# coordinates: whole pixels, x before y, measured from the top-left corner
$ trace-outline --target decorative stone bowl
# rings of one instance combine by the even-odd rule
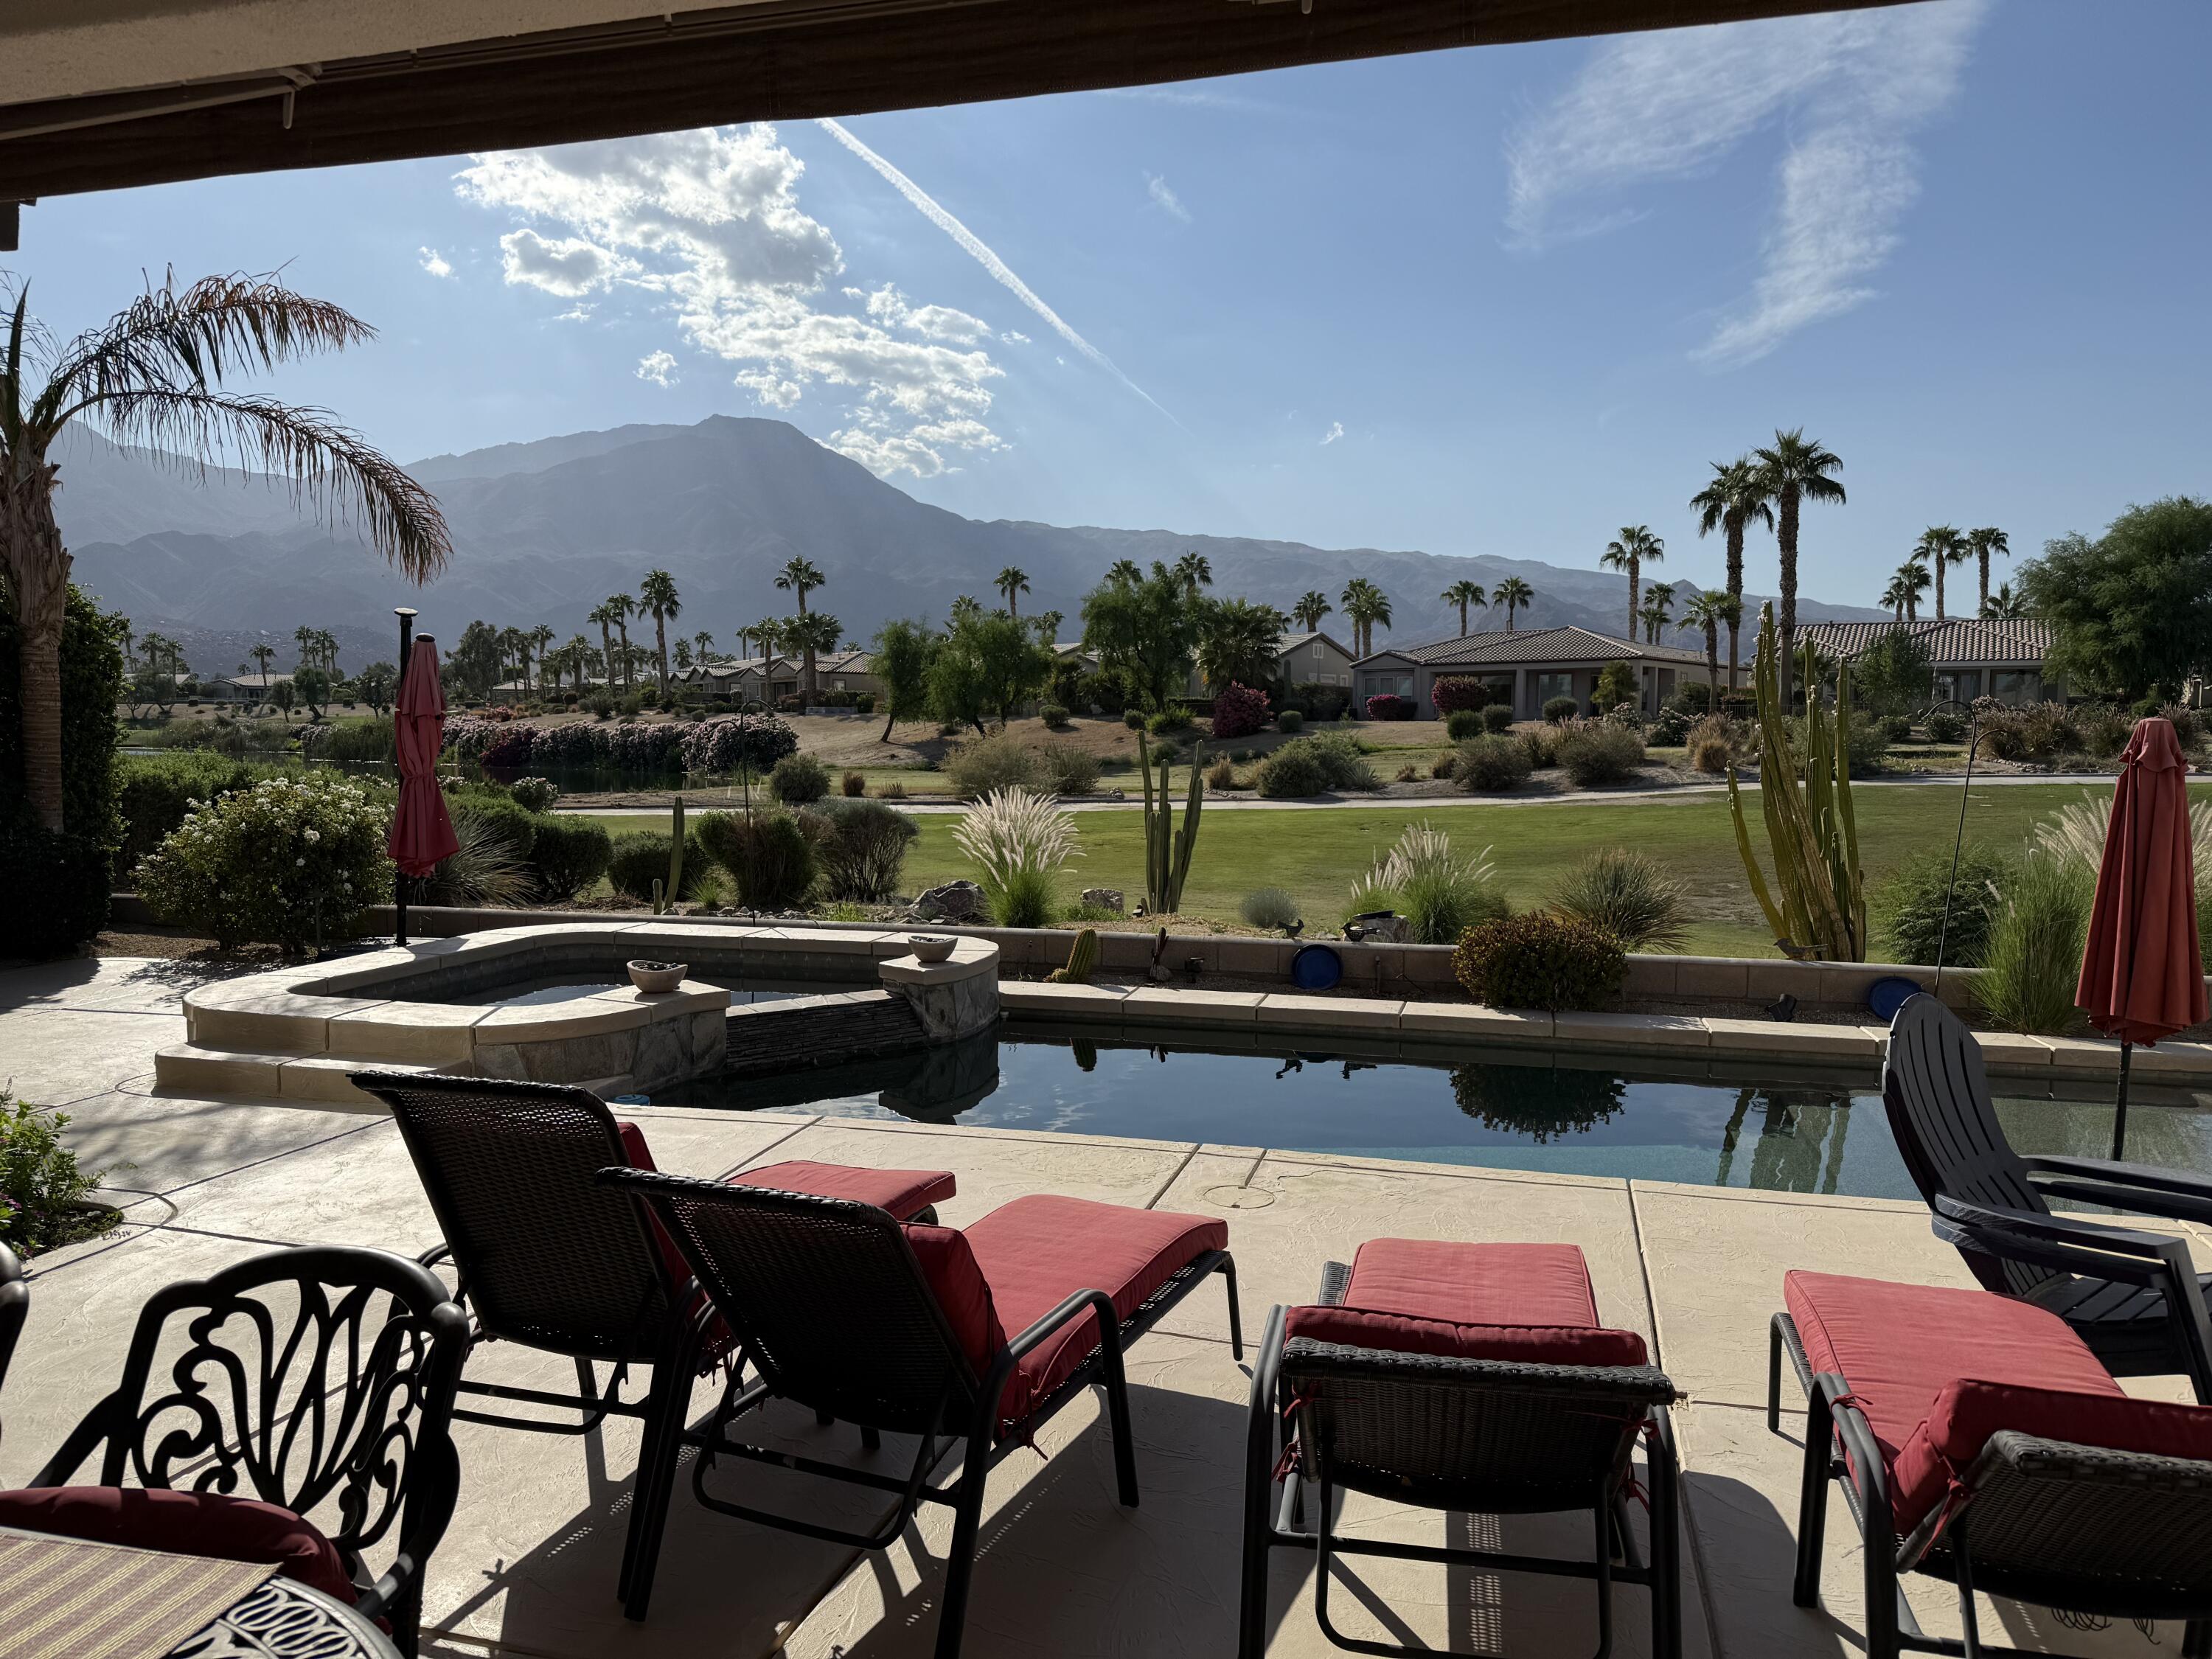
[[[915,934],[909,936],[909,943],[918,961],[926,963],[941,963],[949,959],[957,944],[956,937],[951,936]]]
[[[633,985],[641,992],[649,994],[666,994],[677,990],[688,973],[688,964],[663,963],[641,959],[628,962],[627,970]]]

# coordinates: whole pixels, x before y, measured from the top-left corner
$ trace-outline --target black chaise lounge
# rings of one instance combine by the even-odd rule
[[[683,1437],[704,1454],[694,1463],[693,1490],[702,1505],[748,1521],[860,1549],[888,1548],[925,1501],[956,1510],[934,1645],[937,1659],[957,1659],[989,1470],[1090,1385],[1103,1385],[1121,1503],[1134,1507],[1139,1498],[1122,1353],[1210,1274],[1227,1278],[1232,1348],[1243,1357],[1234,1271],[1223,1220],[1041,1195],[1013,1200],[962,1231],[899,1220],[866,1203],[610,1168],[599,1178],[643,1202],[676,1243],[758,1375],[750,1383],[736,1373],[705,1430]],[[896,1499],[874,1531],[855,1533],[719,1498],[708,1490],[708,1465],[726,1455],[872,1489]],[[836,1465],[744,1443],[732,1434],[744,1414],[781,1398],[874,1431],[917,1437],[912,1468],[896,1474]],[[957,1477],[939,1485],[931,1476],[953,1444],[965,1448]]]
[[[1976,1589],[2070,1613],[2115,1620],[2186,1620],[2184,1659],[2212,1654],[2212,1408],[2129,1398],[2075,1328],[2052,1312],[1988,1291],[1933,1288],[1793,1271],[1773,1328],[1808,1395],[1794,1600],[1802,1607],[1818,1605],[1830,1480],[1840,1486],[1863,1536],[1867,1659],[1892,1659],[1904,1650],[1963,1656],[2024,1651],[1981,1644],[1972,1596]],[[1964,1633],[1960,1639],[1925,1635],[1899,1590],[1899,1574],[1923,1572],[1957,1586]]]
[[[29,1291],[19,1258],[5,1245],[0,1243],[0,1383],[4,1383],[11,1358],[28,1312]]]
[[[1996,1117],[1978,1045],[1966,1026],[1936,999],[1924,994],[1909,998],[1893,1021],[1883,1073],[1883,1097],[1893,1134],[1911,1176],[1931,1210],[1936,1235],[1956,1246],[1983,1286],[2053,1312],[2072,1327],[2113,1376],[2187,1375],[2201,1402],[2212,1401],[2212,1322],[2208,1322],[2206,1296],[2212,1277],[2197,1274],[2185,1240],[2050,1212],[2053,1198],[2167,1219],[2212,1223],[2212,1180],[2184,1171],[2100,1159],[2014,1153]]]
[[[265,1563],[386,1623],[403,1653],[416,1653],[424,1571],[454,1510],[460,1471],[449,1434],[455,1390],[467,1347],[467,1317],[433,1273],[380,1249],[312,1246],[274,1251],[156,1292],[142,1310],[117,1387],[91,1408],[28,1489],[0,1493],[0,1525],[207,1557]],[[390,1542],[392,1566],[377,1577],[362,1556]],[[81,1466],[97,1458],[97,1486],[68,1485]],[[319,1510],[335,1525],[326,1532],[307,1516]]]
[[[605,1103],[581,1087],[408,1073],[360,1073],[352,1080],[389,1104],[439,1221],[445,1243],[422,1256],[426,1266],[450,1258],[471,1322],[471,1345],[498,1340],[574,1358],[580,1388],[574,1395],[465,1379],[463,1395],[524,1407],[580,1412],[580,1421],[460,1408],[461,1420],[563,1436],[591,1433],[608,1416],[641,1419],[642,1437],[617,1592],[631,1620],[645,1619],[694,1375],[731,1350],[730,1330],[716,1320],[696,1329],[699,1300],[681,1255],[628,1197],[595,1182],[595,1172],[611,1164],[655,1167],[641,1127],[617,1121]],[[927,1217],[956,1187],[945,1170],[879,1170],[794,1161],[746,1171],[730,1179],[857,1198],[904,1217]],[[650,1381],[628,1399],[623,1387],[633,1365],[650,1366]],[[594,1367],[602,1362],[616,1368],[604,1389]]]
[[[1655,1659],[1675,1659],[1680,1651],[1678,1473],[1667,1409],[1678,1395],[1667,1376],[1651,1367],[1640,1334],[1600,1328],[1585,1262],[1576,1246],[1372,1241],[1362,1246],[1352,1267],[1328,1263],[1316,1305],[1273,1310],[1253,1375],[1245,1472],[1240,1659],[1260,1659],[1266,1648],[1270,1552],[1285,1547],[1315,1553],[1315,1617],[1330,1642],[1355,1652],[1398,1656],[1429,1650],[1345,1636],[1329,1618],[1332,1557],[1364,1555],[1472,1568],[1589,1578],[1595,1583],[1599,1659],[1611,1650],[1614,1582],[1649,1587]],[[1595,1531],[1591,1559],[1573,1560],[1345,1538],[1334,1531],[1340,1488],[1431,1509],[1490,1515],[1589,1510]],[[1650,1562],[1638,1560],[1626,1512],[1638,1440],[1644,1438],[1650,1517]]]

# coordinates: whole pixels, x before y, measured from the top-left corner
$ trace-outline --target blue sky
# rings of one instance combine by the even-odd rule
[[[1717,580],[1721,550],[1696,538],[1683,503],[1717,460],[1801,422],[1844,456],[1850,505],[1808,515],[1803,581],[1809,593],[1867,604],[1925,525],[2001,525],[2021,553],[2155,495],[2209,489],[2212,225],[2203,213],[2212,128],[2200,91],[2212,14],[2199,0],[1939,0],[1870,13],[1344,64],[1155,89],[778,125],[535,153],[251,178],[48,202],[24,214],[24,251],[6,258],[52,325],[73,326],[120,303],[143,270],[269,269],[354,309],[384,332],[358,354],[285,371],[268,389],[331,406],[402,458],[625,422],[771,413],[851,453],[915,495],[965,514],[1591,562],[1619,525],[1647,521],[1668,542],[1668,575]]]

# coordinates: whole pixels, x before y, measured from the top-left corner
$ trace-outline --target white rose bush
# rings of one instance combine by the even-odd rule
[[[393,871],[385,850],[393,805],[390,790],[334,773],[319,771],[302,777],[276,777],[192,805],[181,824],[139,864],[138,890],[157,921],[215,938],[226,949],[249,943],[274,943],[296,953],[317,939],[349,937],[361,931],[366,908],[391,900]]]

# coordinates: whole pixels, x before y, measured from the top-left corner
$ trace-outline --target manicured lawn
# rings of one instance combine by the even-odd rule
[[[1282,885],[1297,897],[1311,930],[1332,929],[1342,920],[1351,884],[1409,823],[1425,822],[1450,832],[1455,846],[1472,854],[1486,848],[1515,904],[1540,903],[1564,872],[1600,848],[1635,847],[1663,863],[1685,886],[1695,916],[1688,949],[1699,954],[1771,954],[1773,946],[1740,868],[1726,797],[1706,795],[1677,799],[1508,805],[1462,802],[1297,811],[1212,811],[1204,817],[1183,904],[1187,913],[1234,921],[1241,897],[1261,885]],[[1950,846],[1960,805],[1957,787],[1864,788],[1854,794],[1863,860],[1871,888],[1911,853]],[[1134,903],[1144,884],[1140,812],[1103,810],[1075,815],[1085,856],[1070,866],[1067,896],[1087,884],[1121,887]],[[1976,787],[1967,805],[1966,833],[1971,841],[2016,848],[2037,817],[2086,793],[2080,785]],[[969,873],[951,837],[958,820],[948,814],[920,817],[921,836],[908,861],[903,888],[909,891]],[[617,836],[649,826],[647,819],[607,818]],[[1765,848],[1753,797],[1748,799],[1754,848]]]

